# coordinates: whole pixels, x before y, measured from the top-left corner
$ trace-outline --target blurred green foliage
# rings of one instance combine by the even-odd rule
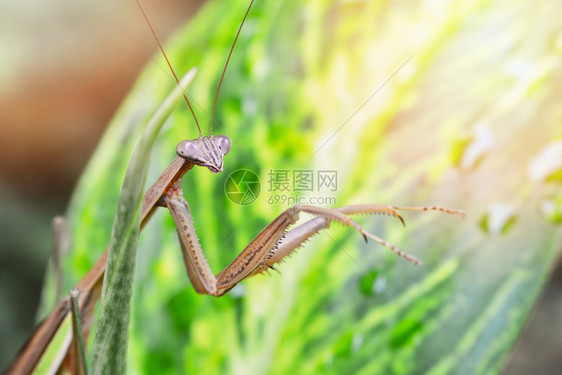
[[[133,373],[278,374],[296,373],[413,374],[471,374],[499,372],[561,247],[559,220],[548,219],[560,209],[560,163],[539,172],[541,153],[562,137],[562,106],[558,99],[561,88],[562,29],[553,18],[557,1],[434,2],[257,1],[240,37],[217,104],[215,134],[226,133],[233,139],[233,149],[225,159],[225,171],[218,176],[201,169],[189,172],[183,184],[199,236],[212,268],[217,272],[228,264],[252,238],[286,206],[269,204],[267,188],[253,205],[237,206],[227,199],[223,189],[229,173],[244,167],[257,173],[266,189],[270,170],[338,170],[337,205],[368,202],[414,205],[432,204],[467,210],[467,220],[431,213],[406,214],[407,228],[386,218],[361,218],[362,225],[425,261],[417,268],[348,229],[334,225],[279,267],[281,274],[247,280],[221,299],[197,295],[188,282],[172,220],[166,210],[160,210],[140,236],[134,288],[128,366]],[[81,180],[68,214],[73,227],[73,251],[66,261],[65,277],[68,289],[84,274],[106,247],[124,171],[143,124],[171,90],[174,82],[157,66],[151,63],[119,112]],[[179,75],[196,65],[200,71],[189,91],[201,121],[205,125],[223,64],[248,1],[210,1],[166,49]],[[148,176],[150,184],[173,158],[176,142],[198,136],[188,110],[183,105],[175,111],[157,140]]]

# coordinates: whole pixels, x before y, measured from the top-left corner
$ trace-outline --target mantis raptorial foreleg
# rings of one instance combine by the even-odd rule
[[[432,206],[424,207],[398,207],[375,204],[350,205],[334,209],[305,205],[295,205],[284,211],[259,233],[250,243],[225,269],[215,276],[212,272],[204,255],[195,231],[195,227],[188,204],[183,196],[181,187],[175,183],[162,197],[162,202],[170,211],[175,222],[187,272],[191,282],[198,293],[220,296],[232,289],[237,283],[250,276],[254,275],[270,268],[303,244],[306,240],[321,230],[329,227],[331,221],[336,221],[354,228],[363,235],[365,239],[370,238],[408,260],[420,264],[419,260],[373,234],[366,231],[348,215],[359,214],[386,214],[397,217],[404,223],[404,219],[399,215],[398,210],[420,211],[436,210],[451,214],[465,215],[461,212]],[[296,223],[301,212],[312,214],[316,217],[288,232],[288,227]]]
[[[304,244],[305,241],[320,231],[329,227],[331,220],[325,217],[316,217],[308,221],[287,232],[285,236],[279,242],[276,249],[271,250],[265,261],[265,265],[269,268],[273,268],[274,264],[280,262],[284,258]],[[367,214],[379,214],[392,216],[397,218],[405,225],[403,218],[397,211],[403,208],[386,205],[376,204],[355,204],[333,209],[346,215]],[[372,239],[376,242],[390,249],[407,260],[417,264],[421,263],[418,259],[411,255],[406,253],[395,246],[385,241],[369,232],[365,232],[366,236]],[[437,210],[453,214],[463,214],[462,212],[443,209],[438,207],[432,207],[427,209]],[[427,207],[414,207],[424,211]],[[266,269],[265,268],[254,271],[258,273]]]

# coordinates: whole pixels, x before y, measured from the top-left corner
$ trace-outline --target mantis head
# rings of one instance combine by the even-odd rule
[[[219,136],[201,137],[194,140],[186,140],[182,141],[177,145],[176,150],[178,156],[200,166],[206,167],[213,173],[220,173],[223,169],[223,157],[231,150],[231,140],[225,135],[217,135]]]

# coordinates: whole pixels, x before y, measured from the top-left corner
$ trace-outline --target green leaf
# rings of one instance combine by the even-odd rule
[[[529,165],[553,139],[561,138],[558,101],[561,83],[554,63],[559,59],[559,34],[557,18],[544,19],[556,2],[450,2],[438,9],[420,3],[412,6],[394,2],[286,1],[256,1],[232,58],[217,105],[215,134],[226,133],[233,139],[233,149],[225,158],[225,172],[216,176],[201,168],[191,171],[182,182],[205,253],[216,273],[227,265],[259,231],[295,199],[323,199],[328,206],[373,202],[400,205],[436,205],[467,210],[467,220],[432,212],[405,214],[406,228],[387,218],[358,218],[363,226],[424,261],[418,268],[335,223],[279,267],[281,275],[251,278],[220,299],[197,295],[188,282],[172,220],[166,210],[159,210],[140,237],[132,306],[128,369],[132,373],[278,374],[297,373],[412,374],[475,374],[500,372],[558,254],[560,246],[560,221],[554,218],[559,206],[560,179],[533,180]],[[149,66],[117,116],[79,184],[70,212],[74,236],[73,252],[67,261],[67,281],[71,286],[99,256],[107,244],[119,188],[140,123],[156,109],[174,83],[156,65]],[[236,29],[248,4],[246,0],[222,1],[210,1],[167,48],[171,61],[180,73],[195,65],[201,67],[190,93],[208,113]],[[177,142],[198,135],[187,108],[176,109],[155,145],[147,178],[152,183],[174,157]],[[289,192],[271,191],[271,171],[311,171],[337,171],[337,191]],[[242,168],[251,170],[262,180],[262,191],[254,204],[240,206],[230,201],[224,188],[230,174]],[[510,214],[498,230],[490,231],[497,205],[510,208]],[[137,199],[127,209],[139,209]],[[195,106],[200,118],[206,115]]]

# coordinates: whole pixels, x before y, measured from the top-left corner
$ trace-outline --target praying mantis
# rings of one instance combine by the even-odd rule
[[[211,115],[210,135],[204,137],[189,100],[184,93],[184,98],[195,120],[199,133],[198,139],[180,141],[176,148],[177,156],[148,190],[143,199],[141,215],[141,230],[146,225],[158,207],[166,207],[170,212],[176,226],[184,263],[188,277],[196,292],[218,297],[227,293],[242,280],[273,268],[301,246],[310,238],[321,231],[329,228],[332,222],[337,222],[353,229],[361,234],[366,241],[370,239],[394,252],[408,261],[418,264],[418,259],[379,237],[362,228],[351,216],[359,214],[383,214],[392,216],[405,223],[399,211],[440,211],[445,213],[464,216],[464,212],[434,206],[414,207],[405,207],[377,204],[355,204],[332,209],[307,205],[294,205],[281,213],[257,235],[225,269],[215,275],[210,268],[196,234],[194,221],[180,185],[182,177],[194,167],[204,167],[214,174],[222,173],[225,160],[232,147],[231,139],[225,135],[213,135],[212,124],[218,96],[225,73],[238,37],[254,1],[252,0],[241,23],[231,48],[218,85]],[[47,346],[72,308],[72,299],[70,295],[61,301],[53,311],[39,326],[6,373],[11,374],[27,374],[33,371]],[[82,280],[76,285],[75,290],[79,291],[78,303],[84,322],[83,332],[90,331],[94,306],[100,295],[107,258],[107,249]],[[141,5],[137,0],[138,5],[178,85],[179,81]],[[311,214],[313,218],[291,229],[298,221],[300,213]],[[70,342],[64,347],[62,357],[70,357]],[[73,361],[81,361],[75,355]]]

